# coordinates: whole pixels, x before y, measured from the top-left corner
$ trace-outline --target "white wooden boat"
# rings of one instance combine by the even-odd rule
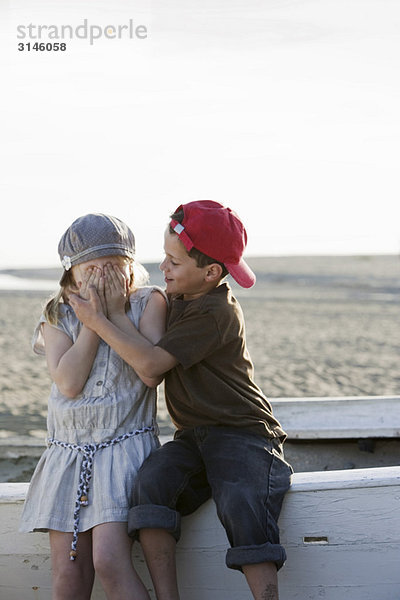
[[[294,474],[292,486],[285,499],[280,521],[281,537],[288,554],[288,561],[279,574],[280,595],[283,600],[400,600],[400,466]],[[210,500],[194,514],[184,518],[182,537],[176,549],[181,596],[186,600],[248,600],[252,598],[242,574],[225,567],[226,535],[217,518],[214,503]],[[28,487],[28,483],[2,483],[0,489],[0,600],[50,600],[50,557],[47,534],[20,534],[16,532],[23,501]],[[362,411],[347,420],[353,425],[351,430],[346,424],[346,411],[350,414],[355,405],[360,410],[362,401],[339,399],[301,399],[279,400],[280,408],[274,400],[274,410],[292,436],[296,430],[307,437],[307,421],[312,426],[312,415],[320,414],[329,436],[362,438],[362,429],[366,437],[383,437],[386,430],[388,437],[400,437],[399,399],[375,398],[369,404],[374,407],[369,424],[365,419],[366,405],[362,404]],[[154,599],[154,594],[139,544],[135,544],[133,551],[134,562]],[[97,582],[91,599],[102,600],[106,598]],[[386,409],[377,411],[376,402],[385,402]],[[323,418],[323,400],[330,416]],[[292,429],[289,421],[287,409],[293,412]],[[383,417],[375,430],[377,415]],[[315,426],[313,435],[322,428]]]
[[[387,438],[400,438],[400,396],[357,396],[353,397],[305,398],[284,398],[272,400],[274,414],[283,424],[289,440],[329,440]]]

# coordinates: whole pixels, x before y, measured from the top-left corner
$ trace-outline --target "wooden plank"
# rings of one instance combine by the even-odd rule
[[[285,499],[280,521],[282,542],[287,549],[288,561],[279,574],[281,597],[287,600],[321,599],[330,600],[393,600],[399,596],[400,582],[399,556],[400,552],[400,467],[294,474],[292,486]],[[242,573],[225,568],[225,553],[228,546],[226,535],[217,517],[214,503],[210,500],[193,515],[184,518],[182,536],[177,549],[179,580],[183,598],[190,600],[252,600]],[[47,534],[20,534],[16,533],[24,495],[28,484],[0,484],[0,597],[9,600],[50,600],[50,559]],[[134,562],[154,600],[154,593],[139,544],[135,544],[133,551]],[[92,600],[106,600],[100,586],[96,583]]]
[[[347,597],[356,600],[363,598],[385,600],[394,599],[400,588],[400,576],[398,572],[398,559],[400,555],[400,520],[395,518],[400,508],[400,468],[396,468],[324,473],[302,474],[295,475],[293,485],[285,500],[280,522],[281,537],[288,554],[288,561],[279,574],[281,597],[289,600],[309,598],[325,598],[340,600]],[[214,514],[212,504],[208,503],[199,509],[196,519],[186,525],[180,544],[182,572],[189,573],[189,562],[202,564],[195,584],[200,584],[202,577],[207,581],[215,581],[217,571],[223,572],[224,562],[225,535]],[[224,588],[228,598],[234,592],[242,599],[251,599],[243,579],[233,580],[230,574],[225,579]],[[192,598],[191,583],[183,581],[188,597]],[[196,539],[196,548],[193,556],[193,539]],[[208,591],[210,599],[219,597]],[[336,474],[338,478],[336,489],[334,483]],[[201,599],[201,595],[196,594],[192,597]],[[322,477],[322,489],[318,488]]]
[[[373,397],[304,398],[277,398],[271,400],[274,413],[288,434],[288,438],[292,440],[333,439],[391,438],[400,438],[400,396],[391,397],[387,396]]]
[[[293,493],[305,491],[311,492],[315,492],[327,489],[361,488],[362,489],[377,487],[400,486],[400,466],[393,466],[391,467],[382,467],[362,469],[356,469],[328,471],[296,473],[294,474],[291,488],[289,493]]]
[[[30,483],[23,482],[19,483],[11,483],[5,482],[0,484],[0,504],[15,503],[22,503],[25,499],[26,494]]]

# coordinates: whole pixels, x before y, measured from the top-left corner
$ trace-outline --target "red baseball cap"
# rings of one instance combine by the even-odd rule
[[[193,247],[219,262],[223,263],[236,282],[244,288],[249,288],[253,286],[256,280],[255,275],[242,257],[247,241],[247,234],[243,224],[234,211],[214,201],[208,200],[200,200],[181,205],[177,208],[175,212],[183,210],[184,216],[181,224],[175,220],[171,220],[170,225],[189,252]]]

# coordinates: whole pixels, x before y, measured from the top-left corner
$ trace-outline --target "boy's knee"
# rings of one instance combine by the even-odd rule
[[[180,539],[180,532],[181,518],[178,512],[165,506],[148,504],[133,507],[129,512],[128,519],[128,535],[134,539],[139,539],[139,532],[142,530],[163,530],[168,533],[177,541]]]
[[[269,518],[268,509],[260,496],[256,493],[251,492],[248,488],[235,491],[231,490],[231,493],[222,493],[220,497],[216,499],[217,509],[218,515],[226,531],[229,541],[232,546],[249,546],[263,544],[270,538],[275,542],[279,539],[279,535],[273,519]]]
[[[160,490],[162,486],[158,466],[155,462],[148,459],[142,466],[139,471],[136,478],[132,494],[132,505],[134,506],[142,504],[157,504],[161,500],[160,495]]]
[[[224,488],[215,500],[218,507],[218,512],[221,518],[231,520],[234,522],[243,511],[249,512],[254,512],[254,507],[258,504],[257,494],[252,494],[248,488],[245,489],[236,485],[234,489],[228,490]]]

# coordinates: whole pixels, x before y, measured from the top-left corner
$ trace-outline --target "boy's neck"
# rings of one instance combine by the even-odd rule
[[[225,283],[224,281],[219,281],[219,282],[208,285],[205,289],[199,290],[199,292],[198,293],[190,294],[182,294],[181,297],[184,301],[192,301],[200,298],[208,294]]]

